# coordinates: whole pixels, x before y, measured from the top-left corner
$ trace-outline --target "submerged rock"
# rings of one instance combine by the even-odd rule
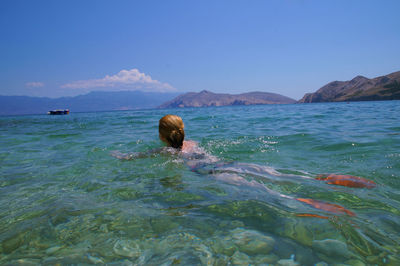
[[[388,263],[386,264],[390,266],[394,265],[392,266],[396,265],[400,265],[400,259],[399,255],[393,256],[395,255],[388,255],[386,262]]]
[[[237,246],[240,251],[250,255],[259,254],[269,254],[274,247],[275,241],[272,237],[266,236],[256,231],[250,230],[239,229],[235,229],[233,232],[232,238],[234,242]]]
[[[269,254],[267,255],[259,255],[257,256],[253,259],[256,265],[269,264],[275,264],[279,259],[279,257],[277,255],[273,254]]]
[[[40,260],[38,259],[17,259],[4,264],[4,266],[13,266],[17,265],[26,266],[33,266],[40,265]]]
[[[296,262],[292,259],[282,259],[278,261],[277,264],[277,265],[282,266],[296,266],[301,265],[297,262]]]
[[[297,219],[288,219],[281,228],[280,231],[281,231],[281,235],[292,239],[306,246],[311,246],[313,239],[314,235],[312,231],[307,223],[301,220]]]
[[[219,254],[223,254],[228,256],[232,256],[238,248],[236,246],[233,242],[231,238],[225,237],[227,238],[225,238],[221,240],[216,240],[212,247],[215,253]]]
[[[359,260],[354,259],[352,260],[345,261],[345,265],[346,264],[354,266],[365,266],[365,262],[364,264],[363,262]]]
[[[118,240],[114,245],[113,249],[116,254],[122,256],[127,257],[136,258],[140,256],[141,252],[139,245],[135,242],[130,240]]]
[[[104,261],[100,258],[92,256],[89,254],[88,253],[87,257],[90,261],[91,263],[96,264],[104,264]]]
[[[90,260],[86,257],[88,256],[84,256],[81,254],[74,253],[66,256],[61,256],[44,258],[41,263],[41,265],[83,265],[92,264]]]
[[[231,258],[231,261],[233,265],[247,265],[251,264],[251,260],[249,256],[241,252],[237,251],[236,251]]]
[[[172,265],[176,264],[183,265],[214,265],[215,260],[212,253],[207,246],[202,243],[202,240],[195,235],[184,232],[180,232],[169,235],[160,239],[155,238],[149,239],[142,245],[143,249],[142,256],[135,263],[142,265]]]
[[[214,265],[217,266],[225,266],[229,264],[229,258],[225,256],[221,256],[217,258],[216,258],[214,262]]]
[[[49,255],[54,253],[61,249],[63,247],[61,246],[55,246],[51,247],[47,249],[46,249],[45,253]]]
[[[9,254],[23,245],[24,241],[23,240],[23,234],[17,234],[17,235],[3,241],[2,244],[2,249],[5,254]]]
[[[317,251],[326,255],[331,258],[346,258],[348,259],[352,257],[352,253],[348,250],[348,248],[347,244],[338,240],[330,239],[327,239],[323,240],[314,240],[312,243],[312,247]]]

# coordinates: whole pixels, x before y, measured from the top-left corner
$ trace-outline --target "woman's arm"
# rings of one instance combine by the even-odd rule
[[[111,150],[110,155],[118,159],[123,160],[131,160],[135,158],[137,153],[122,153],[118,151],[112,151]]]
[[[150,157],[156,154],[159,154],[162,150],[162,148],[155,148],[157,149],[152,149],[148,151],[144,152],[137,152],[127,153],[123,153],[119,151],[112,151],[111,150],[110,155],[118,159],[123,160],[132,160],[141,158],[145,158]]]

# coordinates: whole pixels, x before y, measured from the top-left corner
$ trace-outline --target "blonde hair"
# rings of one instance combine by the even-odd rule
[[[168,145],[174,148],[180,149],[182,147],[184,139],[184,125],[182,120],[181,117],[174,115],[170,115],[170,114],[163,117],[159,120],[159,129],[160,139],[161,137],[167,141]]]

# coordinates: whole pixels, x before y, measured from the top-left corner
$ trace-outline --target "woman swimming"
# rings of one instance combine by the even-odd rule
[[[184,130],[184,124],[181,117],[174,115],[169,115],[162,117],[159,121],[159,136],[160,140],[167,144],[167,145],[176,149],[180,150],[185,153],[189,153],[194,152],[195,147],[198,145],[193,141],[185,141],[184,139],[185,135]]]
[[[204,151],[203,151],[198,147],[196,142],[192,141],[185,141],[184,124],[180,116],[172,115],[167,115],[160,119],[159,124],[159,138],[169,146],[180,150],[184,153],[189,154],[201,153],[202,155],[206,155]],[[345,186],[349,187],[366,188],[372,188],[377,185],[372,181],[364,178],[348,175],[326,174],[328,175],[318,175],[317,180],[321,180],[325,181],[329,184]],[[217,160],[214,156],[211,161],[215,161]],[[276,171],[275,174],[279,174]]]
[[[339,205],[306,198],[297,198],[282,194],[269,188],[262,183],[255,180],[250,181],[243,177],[241,171],[249,171],[257,177],[258,170],[261,166],[246,164],[246,167],[239,163],[217,163],[220,159],[207,153],[193,141],[185,140],[184,124],[181,117],[169,114],[163,117],[159,121],[159,139],[172,148],[167,152],[178,152],[184,158],[186,163],[191,169],[191,170],[200,174],[210,174],[218,180],[231,184],[258,188],[278,197],[297,201],[328,212],[338,214],[345,214],[354,217],[354,213]],[[364,187],[371,188],[375,183],[366,179],[352,176],[340,175],[331,175],[318,176],[317,180],[325,180],[328,184],[332,184],[353,187]],[[122,154],[117,152],[111,153],[115,158],[131,160],[135,158],[146,157],[154,153],[158,153],[163,151],[163,149],[156,149],[144,153]],[[270,176],[281,176],[280,173],[269,167],[266,171],[262,171]],[[309,216],[321,218],[328,218],[323,216],[308,214],[303,214],[300,216]],[[269,178],[271,182],[274,179]]]

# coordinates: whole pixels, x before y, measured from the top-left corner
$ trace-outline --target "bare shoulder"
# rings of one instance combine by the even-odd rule
[[[182,150],[183,152],[190,153],[194,152],[194,150],[198,147],[197,142],[189,140],[188,141],[184,141],[183,143]]]

